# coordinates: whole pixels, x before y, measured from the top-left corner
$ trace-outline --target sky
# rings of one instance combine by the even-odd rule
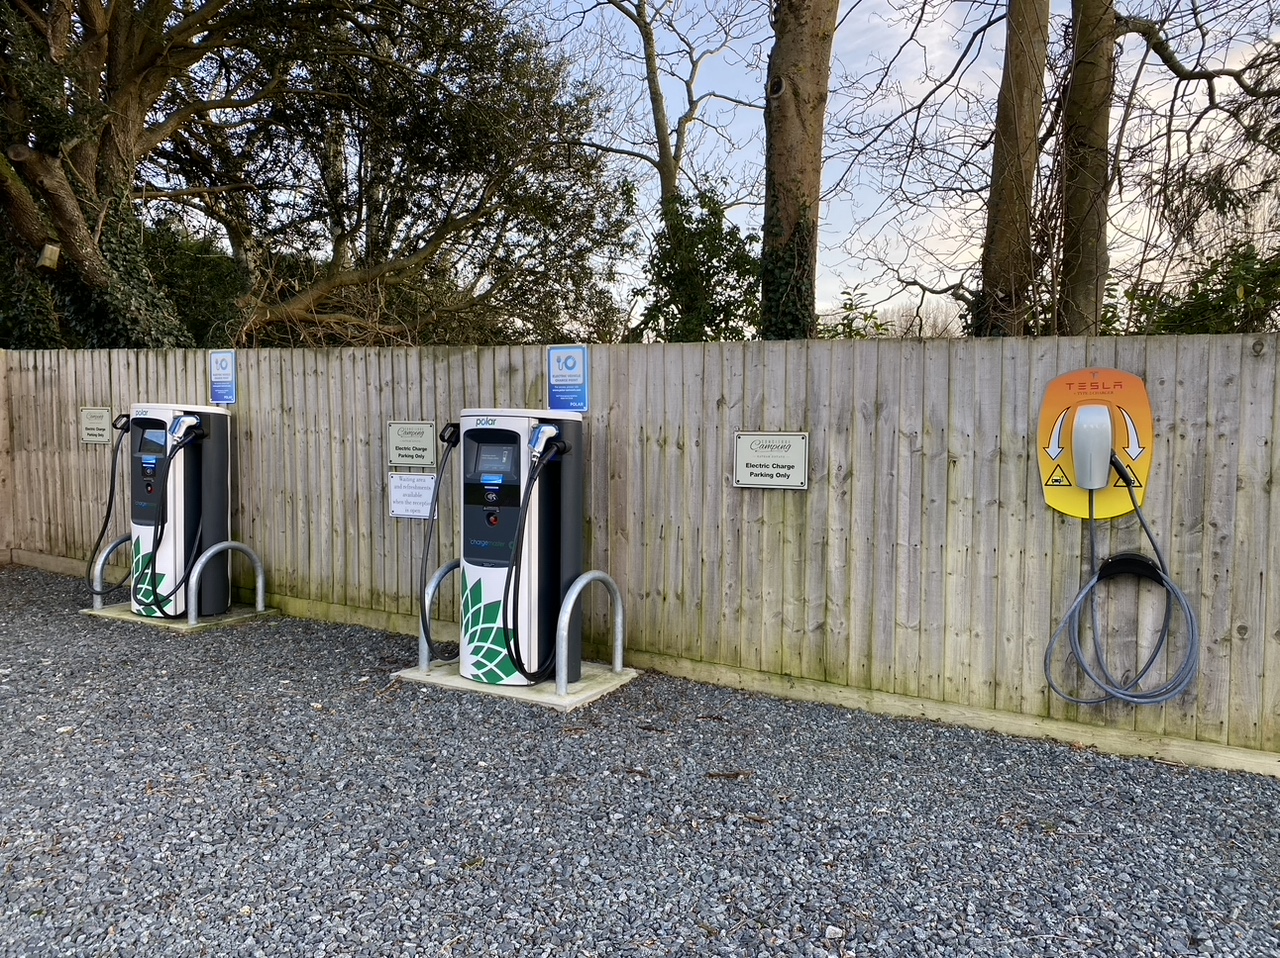
[[[931,286],[954,281],[978,260],[989,153],[973,148],[966,164],[946,172],[970,186],[965,195],[933,191],[932,176],[949,152],[933,152],[934,169],[882,161],[849,163],[848,151],[865,142],[874,118],[895,113],[894,99],[872,102],[865,91],[878,79],[904,103],[916,100],[961,61],[951,104],[931,127],[937,142],[954,151],[986,136],[1003,66],[1004,26],[978,29],[1005,6],[999,1],[959,0],[922,7],[918,0],[842,0],[834,47],[817,296],[821,308],[835,308],[845,288],[858,287],[872,303],[895,289],[879,261],[899,264]],[[745,200],[732,214],[743,228],[759,231],[762,198],[763,125],[761,112],[737,103],[759,103],[770,36],[766,0],[657,0],[652,6],[670,15],[673,29],[659,30],[658,39],[672,69],[663,86],[672,119],[681,111],[686,96],[687,60],[680,55],[682,38],[707,55],[693,88],[699,94],[714,92],[730,99],[708,99],[701,114],[707,122],[687,156],[687,170],[697,178],[724,176],[727,190]],[[615,100],[614,135],[638,150],[650,149],[651,123],[636,62],[637,34],[615,7],[587,0],[554,0],[552,8],[580,14],[565,35],[582,49],[609,47],[604,57],[578,56],[585,77],[609,85]],[[1215,50],[1244,8],[1261,22],[1276,19],[1267,0],[1220,0],[1194,8],[1199,20],[1178,26],[1193,8],[1186,0],[1133,0],[1124,11],[1168,23],[1171,36],[1186,56],[1199,48],[1212,64],[1238,64],[1244,54],[1241,42]],[[1148,55],[1144,44],[1131,37],[1121,42],[1122,94],[1160,109],[1174,91],[1168,72]],[[1112,261],[1129,254],[1151,227],[1150,218],[1134,199],[1133,178],[1117,185],[1117,224]],[[721,52],[709,54],[721,41],[707,12],[711,9],[738,33]],[[914,207],[891,201],[894,187],[904,185],[926,201]],[[1054,32],[1061,31],[1069,15],[1069,2],[1054,0]],[[1117,103],[1112,129],[1119,129],[1125,118],[1122,103]],[[906,237],[924,238],[911,246]]]

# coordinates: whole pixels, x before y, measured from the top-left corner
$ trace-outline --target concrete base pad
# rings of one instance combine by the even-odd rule
[[[185,613],[178,620],[138,615],[131,611],[130,603],[126,602],[98,609],[82,609],[82,614],[119,621],[148,625],[178,633],[191,633],[239,624],[279,614],[277,610],[269,608],[261,612],[248,605],[233,605],[226,614],[202,617],[194,626],[189,624]]]
[[[568,712],[585,705],[625,685],[639,674],[637,670],[626,668],[620,673],[614,673],[609,665],[584,661],[581,665],[581,681],[570,683],[566,696],[556,696],[554,679],[530,686],[492,685],[461,677],[458,665],[436,665],[428,673],[416,667],[394,673],[394,678],[466,692],[475,692],[517,700]]]

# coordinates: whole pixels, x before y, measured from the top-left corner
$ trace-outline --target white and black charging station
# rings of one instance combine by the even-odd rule
[[[230,428],[228,412],[218,407],[163,404],[134,404],[129,414],[130,510],[133,568],[130,607],[136,615],[176,618],[186,615],[186,583],[196,561],[209,546],[228,540],[230,531]],[[207,565],[201,581],[199,615],[219,615],[230,609],[230,553]]]
[[[555,666],[555,630],[560,606],[571,585],[583,571],[583,451],[581,414],[571,412],[527,409],[468,408],[460,415],[460,490],[462,609],[459,645],[459,671],[463,677],[488,684],[529,685],[549,677]],[[581,673],[581,615],[575,610],[570,624],[566,663],[569,681],[577,682]]]
[[[584,705],[630,681],[638,672],[622,667],[625,622],[618,584],[600,570],[583,571],[585,546],[584,433],[582,414],[572,411],[519,408],[464,408],[457,422],[447,424],[438,435],[445,448],[434,490],[422,570],[418,667],[396,672],[398,678],[457,689],[477,690],[517,698],[566,711]],[[586,588],[597,581],[609,590],[613,615],[613,668],[582,661],[582,630],[579,600]],[[427,564],[439,492],[455,450],[458,455],[456,498],[462,556],[441,565],[428,577]],[[461,571],[461,606],[457,659],[437,658],[430,611],[443,581]]]

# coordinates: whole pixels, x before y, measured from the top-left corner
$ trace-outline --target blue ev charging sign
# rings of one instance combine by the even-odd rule
[[[583,413],[588,411],[589,380],[588,355],[586,347],[581,345],[548,347],[548,409]]]

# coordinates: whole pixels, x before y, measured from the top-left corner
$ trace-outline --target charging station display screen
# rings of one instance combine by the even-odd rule
[[[165,444],[165,431],[162,427],[158,429],[148,428],[142,430],[137,451],[142,454],[164,455],[166,451]]]
[[[515,447],[507,444],[492,444],[482,443],[477,445],[476,466],[476,471],[483,473],[499,473],[510,474],[514,472]]]

